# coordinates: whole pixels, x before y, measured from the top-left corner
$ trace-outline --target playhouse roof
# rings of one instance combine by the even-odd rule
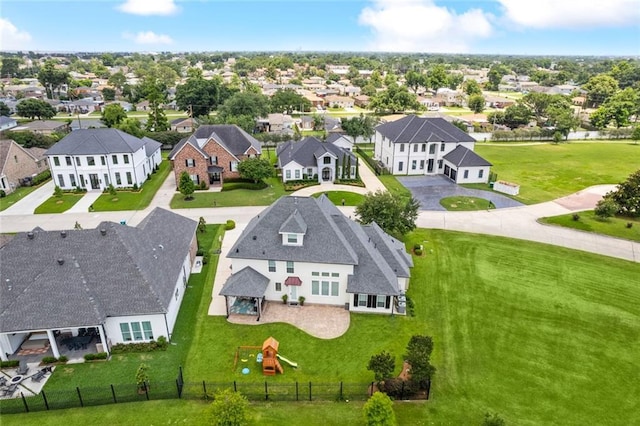
[[[279,342],[272,337],[270,337],[263,343],[262,348],[263,351],[269,347],[270,347],[277,351],[279,346]]]

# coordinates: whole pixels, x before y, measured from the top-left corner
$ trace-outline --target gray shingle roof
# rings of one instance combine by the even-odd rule
[[[116,129],[110,128],[102,129],[79,129],[69,134],[62,139],[47,150],[46,155],[83,155],[100,154],[123,153],[132,153],[136,152],[146,144],[143,140]]]
[[[173,296],[174,287],[180,273],[197,225],[195,221],[156,207],[136,228],[104,221],[95,229],[66,231],[66,237],[62,238],[60,231],[46,231],[34,229],[34,239],[29,239],[26,232],[18,234],[0,250],[0,332],[98,325],[111,316],[165,313]],[[100,229],[106,230],[106,235],[101,235]],[[61,266],[57,259],[61,259],[65,262]]]
[[[307,225],[297,208],[284,222],[280,228],[278,233],[286,233],[305,234],[307,230]]]
[[[475,142],[475,139],[452,124],[441,118],[436,118],[418,117],[414,115],[408,115],[408,116],[395,121],[382,124],[377,126],[376,130],[389,139],[394,143],[444,142]]]
[[[375,222],[368,225],[363,226],[364,231],[375,245],[397,276],[409,278],[410,274],[409,268],[414,266],[411,256],[406,252],[404,244],[383,231]]]
[[[177,143],[171,151],[168,158],[171,160],[174,160],[179,151],[187,144],[191,145],[197,151],[205,158],[209,158],[209,156],[200,146],[195,136],[191,134],[191,136],[184,138]]]
[[[342,160],[345,155],[351,157],[351,163],[355,165],[355,155],[347,150],[345,150],[340,147],[330,143],[324,143],[314,137],[306,137],[299,142],[289,141],[279,145],[276,151],[278,158],[278,164],[280,169],[293,161],[304,167],[317,167],[317,158],[327,153],[338,159],[339,166],[342,165]]]
[[[161,148],[162,144],[146,136],[141,139],[144,143],[145,152],[147,157],[149,157],[159,149]]]
[[[212,137],[221,144],[234,155],[237,156],[244,154],[250,147],[254,147],[257,152],[261,154],[261,145],[259,141],[236,125],[203,125],[198,128],[194,134],[197,139],[208,139]]]
[[[459,167],[472,167],[491,166],[492,164],[483,158],[473,151],[463,146],[459,145],[452,151],[446,154],[443,158],[453,164]]]
[[[220,292],[220,294],[224,296],[247,297],[262,297],[264,295],[269,283],[269,278],[261,274],[250,267],[246,267],[241,270],[231,275],[227,280]]]

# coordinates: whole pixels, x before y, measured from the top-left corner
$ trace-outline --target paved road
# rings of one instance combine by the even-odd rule
[[[398,176],[397,178],[406,188],[410,190],[414,198],[419,201],[421,210],[442,211],[447,210],[439,204],[442,198],[454,196],[467,196],[481,198],[491,201],[497,209],[523,206],[523,204],[517,201],[496,192],[465,188],[456,184],[443,176]]]

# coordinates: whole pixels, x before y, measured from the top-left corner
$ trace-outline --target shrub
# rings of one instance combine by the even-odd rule
[[[205,190],[207,189],[207,185],[205,181],[201,181],[199,184],[199,189],[201,190]]]
[[[382,391],[388,395],[395,398],[402,398],[414,395],[418,392],[419,388],[418,383],[413,380],[405,380],[398,378],[389,378],[382,383]]]
[[[0,362],[0,368],[11,368],[19,366],[19,360],[7,360],[9,361],[4,361]]]
[[[595,215],[599,218],[604,220],[615,215],[619,208],[618,204],[610,198],[606,197],[598,201],[598,202],[594,210]]]
[[[250,420],[247,412],[249,407],[248,399],[241,394],[228,389],[220,390],[215,392],[213,401],[210,408],[210,416],[212,424],[219,426],[239,426],[248,424]]]
[[[46,170],[36,175],[32,180],[32,185],[38,185],[50,179],[51,178],[51,174],[50,170]]]
[[[85,362],[86,361],[101,360],[105,360],[108,358],[108,354],[105,352],[102,352],[98,353],[89,353],[84,355]]]
[[[227,220],[225,226],[225,230],[231,230],[235,229],[236,226],[235,221],[231,220]]]
[[[115,354],[127,353],[140,352],[150,352],[158,350],[166,350],[168,346],[167,340],[164,336],[160,336],[156,341],[133,343],[126,344],[120,343],[112,346],[112,353]]]
[[[62,355],[58,358],[58,362],[63,363],[67,363],[68,361],[68,357],[64,355]]]
[[[0,198],[2,198],[6,197],[6,192],[4,190],[0,190]]]
[[[421,249],[415,249],[414,252],[415,255],[418,256],[422,256],[423,252],[423,250]]]
[[[117,195],[117,192],[113,184],[110,184],[108,187],[108,191],[110,195],[115,196]]]
[[[55,363],[59,360],[53,356],[46,356],[42,358],[42,363],[45,364],[50,364]]]
[[[412,299],[408,296],[406,296],[406,304],[407,314],[412,317],[415,316],[415,305],[413,299]]]
[[[390,398],[382,392],[377,392],[364,404],[363,413],[366,426],[391,426],[397,424],[393,408],[393,404]]]
[[[631,222],[627,222],[626,224],[626,228],[630,229],[631,228],[633,227],[633,223]]]
[[[256,190],[261,190],[267,188],[268,185],[262,181],[255,183],[253,181],[249,182],[229,182],[225,181],[223,185],[222,192],[230,191],[239,189]]]
[[[371,356],[366,369],[374,372],[375,380],[379,382],[388,378],[392,375],[395,368],[395,357],[386,351],[382,351],[381,353]]]
[[[202,256],[204,255],[204,251],[202,249],[198,249],[196,253],[196,256]]]
[[[134,183],[132,189],[135,192],[139,190],[139,188],[137,184],[138,183]]]
[[[59,198],[62,197],[63,193],[62,189],[58,186],[56,185],[54,189],[54,196]]]
[[[580,218],[579,214],[575,213],[572,216],[573,221],[579,221],[580,219]]]

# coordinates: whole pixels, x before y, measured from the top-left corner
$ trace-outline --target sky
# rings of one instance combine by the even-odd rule
[[[0,51],[27,50],[52,52],[75,51],[138,51],[143,52],[176,51],[340,51],[546,55],[640,56],[640,0],[323,0],[183,0],[0,0]]]

